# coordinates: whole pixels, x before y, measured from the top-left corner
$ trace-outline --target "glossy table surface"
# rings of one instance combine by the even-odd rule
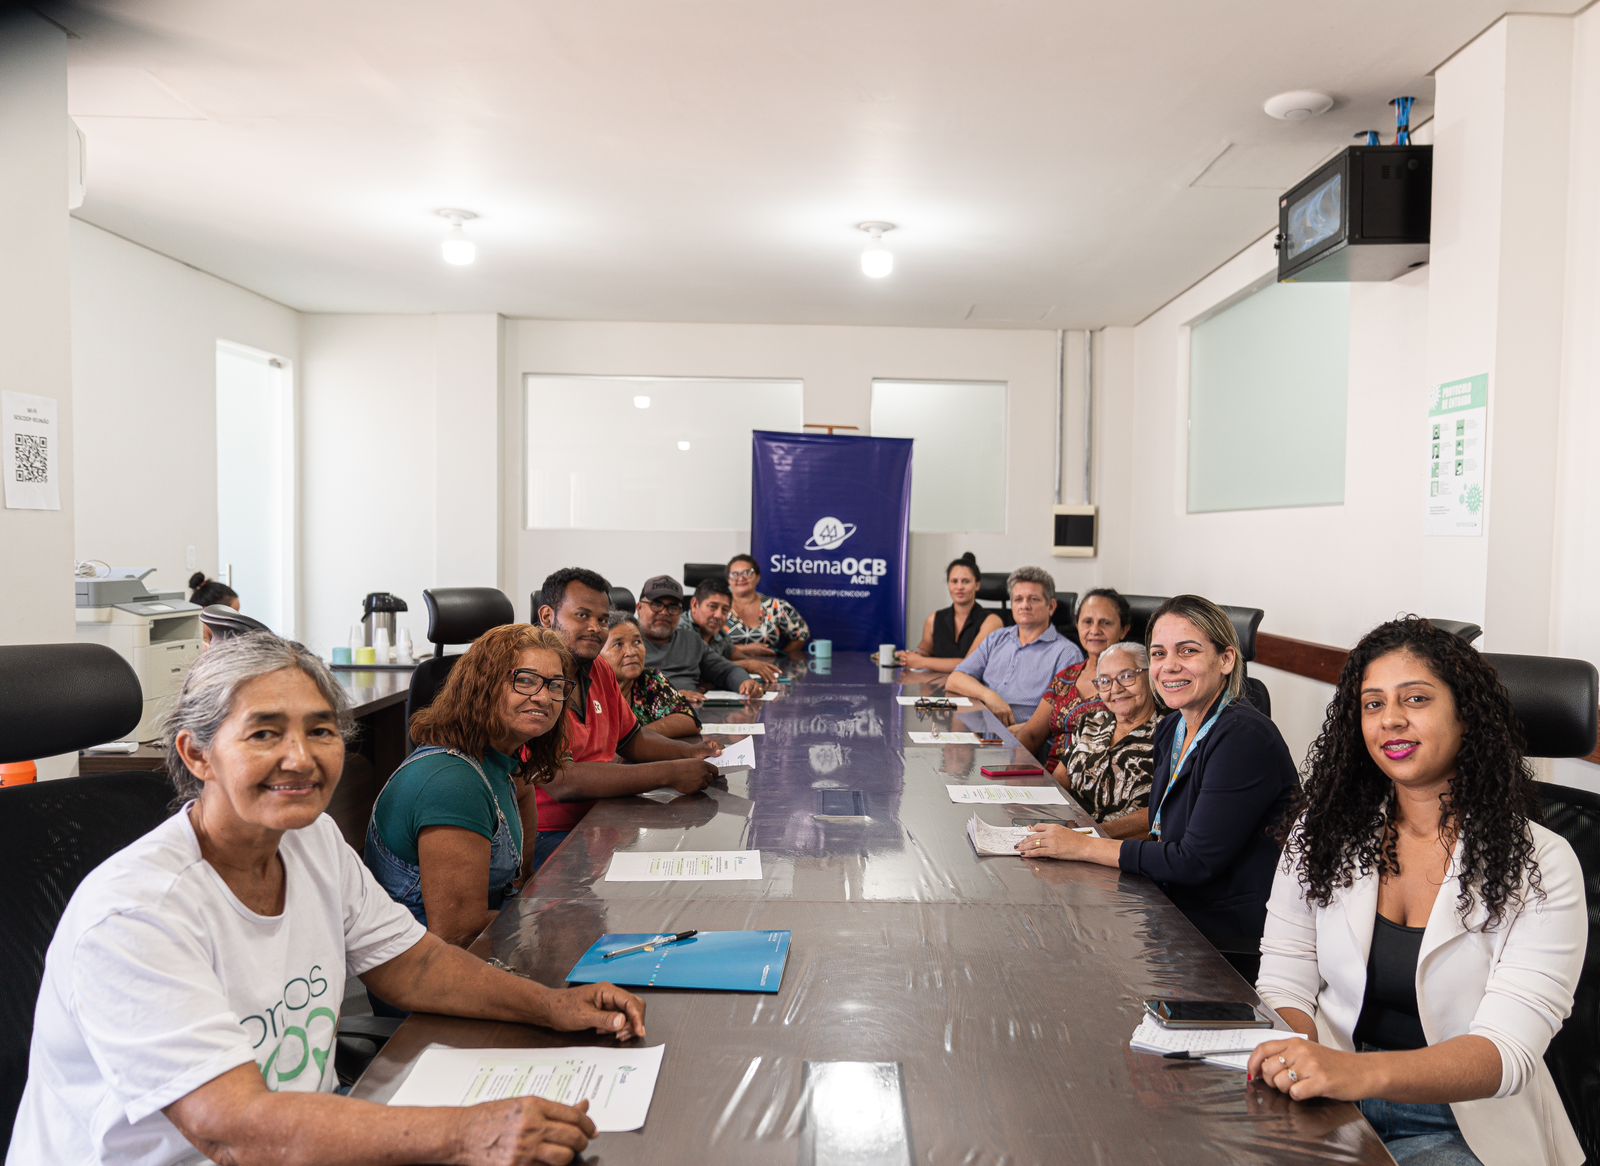
[[[987,712],[922,713],[893,699],[926,691],[927,674],[880,670],[863,656],[836,657],[825,676],[806,668],[775,702],[705,711],[706,720],[762,720],[755,769],[730,772],[725,790],[669,799],[663,794],[600,802],[477,946],[545,983],[557,984],[601,933],[789,928],[794,939],[780,991],[774,995],[647,991],[649,1043],[669,1046],[645,1129],[600,1136],[584,1159],[590,1163],[1389,1162],[1390,1158],[1353,1105],[1292,1102],[1223,1068],[1167,1061],[1126,1047],[1147,995],[1254,998],[1251,990],[1151,882],[1094,865],[976,856],[963,830],[974,807],[950,803],[945,784],[989,783],[979,767],[1025,755]],[[523,1026],[418,1016],[406,1022],[358,1084],[354,1095],[384,1100],[430,1042],[457,1047],[552,1046],[590,1042]],[[612,853],[619,850],[761,850],[763,878],[741,882],[609,883],[603,877]],[[1002,735],[1002,746],[913,746],[906,734],[936,727]],[[1084,822],[1077,807],[984,807],[978,812],[997,825],[1040,811]]]

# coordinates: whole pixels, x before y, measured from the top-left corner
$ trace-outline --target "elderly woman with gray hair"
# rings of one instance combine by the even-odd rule
[[[341,776],[351,719],[346,698],[322,663],[300,646],[263,631],[216,644],[193,665],[167,724],[168,766],[184,804],[171,818],[91,872],[71,898],[49,949],[32,1038],[29,1073],[7,1160],[16,1163],[187,1163],[205,1156],[230,1163],[313,1161],[321,1163],[570,1162],[596,1133],[586,1109],[530,1097],[457,1108],[391,1108],[335,1095],[334,1038],[349,974],[400,1007],[575,1031],[591,1030],[624,1039],[644,1035],[642,1002],[612,985],[558,991],[492,966],[430,933],[382,890],[324,812]]]
[[[1138,838],[1148,833],[1150,793],[1155,769],[1154,743],[1158,712],[1148,678],[1148,656],[1143,644],[1124,640],[1100,651],[1092,684],[1105,708],[1089,712],[1079,724],[1068,755],[1054,770],[1054,776],[1100,825],[1101,833],[1110,838]]]

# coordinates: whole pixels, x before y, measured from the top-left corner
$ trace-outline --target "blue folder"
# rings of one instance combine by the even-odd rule
[[[652,933],[604,935],[587,951],[566,978],[569,983],[609,982],[627,986],[777,993],[780,986],[791,941],[791,931],[756,931],[699,932],[695,938],[605,960],[604,953],[644,943],[655,937]]]

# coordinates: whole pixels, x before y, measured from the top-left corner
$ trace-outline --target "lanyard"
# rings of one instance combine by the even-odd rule
[[[1151,835],[1153,839],[1160,839],[1162,819],[1165,804],[1175,787],[1179,784],[1181,775],[1180,765],[1186,759],[1183,754],[1184,736],[1181,731],[1174,735],[1171,757],[1171,774],[1152,822]],[[1191,743],[1191,749],[1197,746],[1214,725],[1231,700],[1230,696],[1225,694],[1213,712],[1204,722]]]

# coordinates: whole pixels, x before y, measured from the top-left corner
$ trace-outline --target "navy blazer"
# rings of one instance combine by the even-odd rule
[[[1120,869],[1149,877],[1161,885],[1173,902],[1220,951],[1254,953],[1259,950],[1267,904],[1281,850],[1273,835],[1285,812],[1298,778],[1287,746],[1272,720],[1238,698],[1225,708],[1216,722],[1184,760],[1179,781],[1164,806],[1160,841],[1124,841],[1120,854]],[[1170,781],[1173,738],[1182,731],[1183,717],[1175,712],[1157,727],[1155,739],[1156,766],[1150,800],[1152,824]]]

